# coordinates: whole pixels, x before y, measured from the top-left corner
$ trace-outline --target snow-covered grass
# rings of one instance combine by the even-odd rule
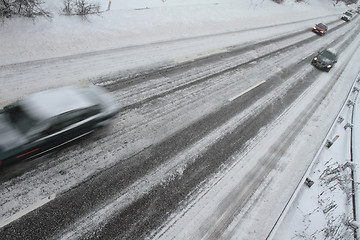
[[[311,5],[305,3],[295,5],[291,0],[284,5],[279,5],[269,0],[253,0],[241,1],[231,0],[209,1],[200,0],[194,1],[186,1],[170,0],[163,2],[159,0],[146,0],[128,1],[122,0],[112,1],[111,10],[98,15],[91,15],[85,19],[78,16],[64,16],[59,14],[62,0],[47,0],[54,14],[53,20],[38,18],[34,20],[14,18],[5,20],[0,26],[1,43],[0,48],[0,65],[75,54],[96,51],[113,48],[118,48],[167,40],[191,37],[259,27],[284,23],[328,15],[341,12],[340,8],[333,8],[328,0],[322,0],[312,1]],[[108,1],[102,0],[103,9],[106,9]],[[321,7],[323,11],[318,11],[313,7]]]

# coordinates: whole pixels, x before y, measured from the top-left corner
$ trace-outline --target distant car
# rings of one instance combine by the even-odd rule
[[[317,55],[313,58],[312,63],[313,65],[319,69],[329,72],[330,70],[337,61],[337,56],[334,52],[327,49],[317,53]]]
[[[343,20],[347,21],[348,22],[352,19],[353,15],[354,14],[349,11],[346,11],[341,18]]]
[[[320,24],[316,24],[313,28],[312,31],[322,36],[327,32],[328,28],[325,24],[321,23],[318,23]]]
[[[49,90],[33,94],[5,107],[0,112],[0,165],[6,165],[24,159],[30,158],[58,147],[79,138],[108,123],[119,111],[109,94],[103,88],[92,86],[94,87],[66,87]]]

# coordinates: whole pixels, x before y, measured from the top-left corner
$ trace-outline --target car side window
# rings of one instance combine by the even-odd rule
[[[97,108],[93,107],[94,108],[83,109],[75,111],[68,112],[60,115],[58,116],[53,120],[51,125],[44,132],[43,130],[43,135],[50,135],[60,131],[74,124],[82,121],[99,113],[101,109]]]
[[[13,104],[15,105],[10,105],[6,107],[5,106],[4,112],[10,124],[16,129],[23,134],[25,134],[29,132],[35,125],[36,127],[37,122],[28,115],[20,106],[21,105]]]

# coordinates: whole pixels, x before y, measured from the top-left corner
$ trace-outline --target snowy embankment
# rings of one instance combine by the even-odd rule
[[[347,75],[347,77],[354,77],[354,83],[344,104],[335,120],[318,152],[288,203],[268,239],[350,239],[354,238],[354,230],[358,229],[359,225],[360,201],[360,194],[358,185],[360,181],[360,157],[358,147],[358,143],[360,140],[359,121],[360,123],[360,100],[359,96],[360,84],[360,73],[355,76]]]
[[[187,1],[169,0],[164,2],[160,0],[138,1],[126,1],[122,0],[112,1],[111,10],[98,15],[89,16],[87,20],[76,16],[70,17],[57,14],[62,6],[62,0],[48,0],[47,4],[54,14],[53,19],[49,20],[38,18],[33,21],[26,19],[11,19],[2,23],[0,30],[1,41],[0,50],[0,65],[64,56],[139,45],[163,41],[187,38],[212,34],[237,31],[254,28],[300,21],[336,14],[340,14],[344,7],[333,7],[330,1],[324,0],[313,1],[312,5],[304,4],[296,4],[291,1],[284,1],[288,4],[280,5],[271,1],[255,0],[240,1],[232,0],[208,1],[203,0]],[[103,9],[106,9],[108,1],[102,0]],[[295,30],[293,26],[289,28],[290,33]],[[318,11],[317,7],[321,7],[322,11]]]
[[[353,228],[350,223],[358,220],[354,218],[355,205],[359,205],[359,193],[353,199],[353,187],[352,182],[353,176],[352,168],[358,175],[360,170],[358,165],[360,160],[357,155],[356,143],[360,138],[358,127],[360,108],[360,99],[358,98],[359,88],[359,74],[354,81],[354,86],[351,90],[345,103],[317,154],[308,170],[305,174],[283,214],[279,219],[278,225],[275,227],[270,239],[313,239],[328,239],[326,238],[336,239],[353,238]],[[358,178],[354,178],[355,190],[357,191]]]

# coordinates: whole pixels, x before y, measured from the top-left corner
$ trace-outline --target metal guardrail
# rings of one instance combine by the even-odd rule
[[[359,105],[356,105],[356,100],[359,95],[360,89],[355,87],[354,86],[352,91],[357,93],[356,97],[354,101],[354,105],[352,107],[351,131],[351,161],[353,164],[353,168],[351,168],[352,172],[352,187],[353,193],[352,197],[353,203],[353,215],[354,219],[351,223],[355,229],[355,233],[354,235],[355,239],[359,239],[360,233],[360,222],[359,224],[360,216],[360,195],[358,183],[360,182],[360,174],[359,176],[360,169],[360,156],[358,153],[356,146],[358,146],[357,141],[359,140],[360,132],[359,123],[360,125],[360,112]],[[358,77],[357,82],[360,82],[360,80]]]

